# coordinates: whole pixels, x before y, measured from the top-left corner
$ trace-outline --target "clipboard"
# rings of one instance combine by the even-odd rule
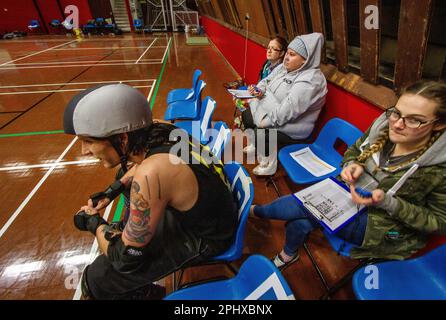
[[[343,221],[340,225],[333,229],[327,224],[328,220],[324,216],[314,205],[309,202],[302,202],[296,194],[303,191],[303,190],[293,194],[294,197],[303,208],[308,212],[322,225],[325,230],[331,234],[335,234],[346,225],[356,218],[358,215],[363,213],[367,211],[367,207],[363,206],[358,210],[350,216]],[[336,178],[330,177],[320,182],[305,189],[304,190],[309,188],[314,187],[323,182],[326,182],[326,180],[331,180],[339,186],[350,194],[349,188],[343,183],[337,180]]]
[[[251,95],[249,91],[250,90],[243,90],[231,89],[227,89],[228,92],[236,98],[240,99],[244,99],[255,98],[255,96]]]

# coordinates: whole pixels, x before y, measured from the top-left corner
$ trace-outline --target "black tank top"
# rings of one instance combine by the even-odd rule
[[[186,211],[180,211],[168,206],[166,209],[171,211],[185,229],[204,239],[214,241],[222,242],[232,241],[237,226],[238,216],[237,207],[228,182],[226,177],[223,172],[223,163],[210,163],[201,158],[199,164],[188,163],[196,178],[198,183],[198,197],[196,202],[192,208]],[[169,153],[172,145],[168,144],[151,149],[147,154],[146,158],[159,153]],[[201,153],[203,146],[196,142],[190,141],[191,147],[188,152],[192,153],[192,146],[198,147]],[[189,186],[183,186],[179,185],[178,188],[186,188]]]

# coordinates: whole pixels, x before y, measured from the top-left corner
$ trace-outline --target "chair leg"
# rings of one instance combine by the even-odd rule
[[[172,292],[176,291],[176,272],[175,270],[172,274]]]
[[[345,275],[336,283],[331,287],[328,289],[326,293],[319,298],[321,300],[327,300],[340,289],[346,285],[351,279],[356,271],[365,265],[367,263],[360,263],[352,269]]]
[[[266,183],[267,187],[271,184],[272,184],[279,198],[280,196],[281,198],[281,194],[276,183],[275,182],[273,178],[273,176],[269,176],[266,180]]]
[[[182,279],[184,273],[184,269],[180,269],[180,270],[173,272],[173,291],[177,291],[180,288]],[[179,275],[177,279],[177,276],[177,272],[179,272]]]
[[[235,267],[230,263],[226,263],[226,265],[231,272],[235,275],[238,274],[239,270],[239,269]]]
[[[313,267],[314,267],[326,290],[327,291],[331,290],[330,289],[330,288],[316,261],[308,247],[305,241],[303,246],[312,263]]]

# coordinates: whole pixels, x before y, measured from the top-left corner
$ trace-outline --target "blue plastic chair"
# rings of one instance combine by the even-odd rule
[[[185,120],[198,120],[201,106],[201,94],[206,84],[203,80],[199,80],[197,86],[197,90],[195,91],[195,95],[192,100],[178,101],[173,102],[167,106],[165,113],[164,120],[168,121]]]
[[[297,184],[308,184],[318,182],[330,177],[335,177],[341,172],[340,164],[342,160],[342,156],[338,153],[334,147],[336,140],[340,138],[348,147],[357,141],[363,134],[360,130],[351,124],[339,118],[333,118],[323,127],[316,140],[313,144],[296,144],[285,147],[279,150],[278,158],[291,180]],[[300,165],[289,154],[302,149],[308,146],[312,152],[318,157],[337,169],[332,172],[319,177],[314,176]]]
[[[227,251],[213,258],[213,261],[223,262],[227,264],[238,259],[242,256],[244,236],[246,224],[250,209],[254,196],[254,189],[252,181],[246,169],[240,164],[236,162],[230,162],[224,165],[224,171],[230,183],[232,191],[237,200],[238,214],[238,225],[234,242]]]
[[[133,24],[134,22],[134,27],[136,31],[142,31],[143,29],[143,23],[141,19],[134,19]]]
[[[29,25],[28,23],[28,28],[31,30],[35,30],[39,28],[40,28],[40,24],[38,20],[30,20]]]
[[[240,164],[236,162],[230,162],[224,165],[224,172],[228,179],[233,194],[236,200],[237,198],[238,220],[238,224],[233,244],[225,252],[213,258],[209,261],[203,264],[225,263],[228,268],[236,275],[237,271],[231,264],[231,262],[237,260],[242,256],[243,248],[243,244],[246,224],[250,209],[254,196],[254,189],[252,181],[246,169]],[[182,275],[185,270],[181,268],[178,283],[174,279],[174,287],[176,288],[180,287]]]
[[[195,69],[193,77],[192,88],[183,89],[183,88],[178,89],[174,89],[169,92],[167,98],[167,103],[168,105],[176,101],[192,100],[195,96],[195,92],[198,88],[198,81],[202,73],[201,70]]]
[[[231,131],[225,122],[221,121],[219,121],[214,124],[213,130],[214,128],[214,133],[217,133],[217,135],[212,137],[211,141],[209,143],[209,147],[212,154],[219,159],[221,159],[223,155],[224,150],[226,146],[230,140],[231,135]]]
[[[54,19],[48,24],[52,27],[57,29],[58,28],[62,25],[61,24],[60,20],[56,19]]]
[[[204,284],[192,286],[187,288],[176,291],[167,296],[164,300],[295,300],[294,296],[288,284],[280,272],[270,260],[260,255],[252,255],[243,263],[238,274],[233,278],[226,280],[209,282]]]
[[[350,257],[350,252],[352,248],[357,247],[357,246],[342,239],[336,236],[336,234],[330,233],[327,230],[323,229],[323,233],[325,237],[329,242],[331,246],[338,254],[343,256],[346,257]]]
[[[208,96],[202,101],[202,106],[200,112],[200,116],[199,120],[176,122],[175,125],[180,128],[188,132],[188,134],[192,136],[202,144],[207,144],[209,141],[209,137],[208,130],[211,126],[212,116],[216,107],[216,104],[215,100]]]
[[[378,263],[357,270],[353,277],[353,289],[357,298],[363,300],[421,300],[432,299],[439,300],[446,300],[446,244],[435,249],[420,257],[402,261],[391,261]]]
[[[95,33],[97,32],[97,27],[95,23],[95,20],[90,20],[86,23],[88,24],[83,25],[83,27],[82,29],[84,34]]]

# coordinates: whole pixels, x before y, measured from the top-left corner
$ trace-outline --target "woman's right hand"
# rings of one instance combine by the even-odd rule
[[[341,178],[350,185],[355,183],[355,182],[360,176],[364,171],[364,168],[360,165],[356,163],[352,163],[346,167],[341,171]]]
[[[263,95],[263,92],[254,85],[249,85],[248,88],[248,90],[252,96],[253,96],[260,99]]]

